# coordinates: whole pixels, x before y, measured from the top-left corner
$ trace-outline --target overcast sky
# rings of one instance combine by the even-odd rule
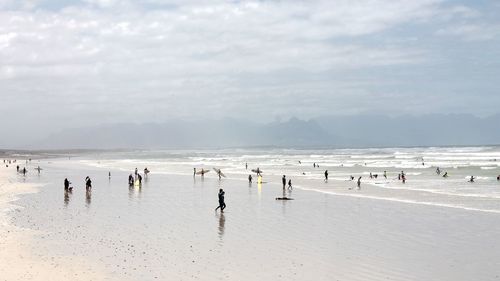
[[[240,1],[148,0],[144,1],[110,0],[0,0],[0,124],[5,132],[14,129],[13,136],[39,135],[59,128],[118,122],[159,122],[174,118],[198,119],[228,116],[263,121],[271,121],[294,116],[307,119],[322,115],[373,113],[389,114],[468,113],[483,116],[500,113],[500,1],[378,0],[356,1],[351,0],[307,1]]]

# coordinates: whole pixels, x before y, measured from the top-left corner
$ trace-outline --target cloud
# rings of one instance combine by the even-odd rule
[[[64,126],[104,122],[162,120],[176,117],[189,118],[202,118],[207,115],[245,117],[271,119],[277,114],[304,117],[329,113],[333,110],[340,112],[357,112],[362,97],[363,111],[378,110],[393,112],[406,107],[394,105],[394,99],[386,106],[387,92],[402,96],[395,100],[417,99],[424,104],[426,99],[415,93],[414,79],[397,80],[394,74],[420,72],[415,77],[432,76],[426,67],[446,60],[446,52],[434,45],[444,44],[443,35],[492,40],[498,35],[494,20],[486,18],[478,8],[439,0],[399,1],[365,0],[361,1],[161,1],[91,0],[66,2],[54,0],[19,2],[0,0],[0,90],[3,99],[0,110],[13,113],[22,110],[29,112],[18,121],[26,124],[38,116],[41,124]]]

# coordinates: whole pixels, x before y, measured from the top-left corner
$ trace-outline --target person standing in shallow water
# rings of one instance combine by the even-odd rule
[[[328,181],[328,170],[325,170],[324,174],[325,176],[325,182]]]
[[[252,177],[251,173],[248,177],[248,180],[251,185],[252,182]]]
[[[225,191],[224,193],[223,189],[220,189],[218,194],[218,198],[219,206],[214,210],[217,211],[220,207],[221,211],[222,213],[226,207],[225,200],[224,195],[225,197]]]
[[[359,191],[361,188],[361,178],[363,177],[360,176],[357,181],[357,186]]]
[[[282,180],[283,190],[285,190],[287,181],[286,182],[286,177],[287,176],[283,175]]]

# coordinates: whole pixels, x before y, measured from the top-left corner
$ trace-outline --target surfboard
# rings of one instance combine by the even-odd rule
[[[226,177],[221,171],[221,170],[214,167],[213,169],[218,175],[220,171],[220,175],[225,178]]]
[[[263,171],[259,169],[252,169],[251,171],[255,173],[263,173]]]
[[[203,170],[203,174],[205,174],[211,171],[209,170]],[[202,171],[200,171],[196,172],[197,175],[201,175],[202,173]]]

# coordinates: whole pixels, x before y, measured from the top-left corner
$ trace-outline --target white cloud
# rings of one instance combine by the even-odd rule
[[[354,72],[376,72],[391,67],[411,68],[428,62],[439,56],[424,44],[420,44],[420,34],[411,30],[433,29],[426,35],[447,34],[472,36],[485,31],[480,27],[449,27],[461,20],[481,20],[481,13],[467,6],[449,6],[447,2],[435,0],[405,1],[368,0],[364,1],[169,1],[151,0],[144,2],[117,0],[87,0],[83,3],[52,9],[22,9],[0,9],[0,91],[4,100],[0,105],[1,111],[25,109],[32,113],[42,109],[45,122],[67,126],[65,122],[138,121],[148,120],[152,111],[162,119],[178,116],[205,116],[209,114],[244,116],[252,114],[269,119],[282,104],[302,108],[295,111],[305,115],[331,112],[330,105],[301,104],[300,97],[312,101],[340,99],[355,107],[357,93],[371,93],[377,100],[376,86],[385,83],[372,78],[369,83],[359,83]],[[81,118],[75,121],[60,107],[73,109]],[[354,109],[332,103],[331,107],[348,113]],[[140,104],[133,112],[126,110],[135,100]],[[1,0],[0,7],[12,7],[12,2]],[[342,77],[352,80],[346,87]],[[498,34],[492,29],[489,38]],[[342,91],[330,91],[340,86]],[[402,94],[405,90],[392,89]],[[338,76],[327,76],[331,72]]]

